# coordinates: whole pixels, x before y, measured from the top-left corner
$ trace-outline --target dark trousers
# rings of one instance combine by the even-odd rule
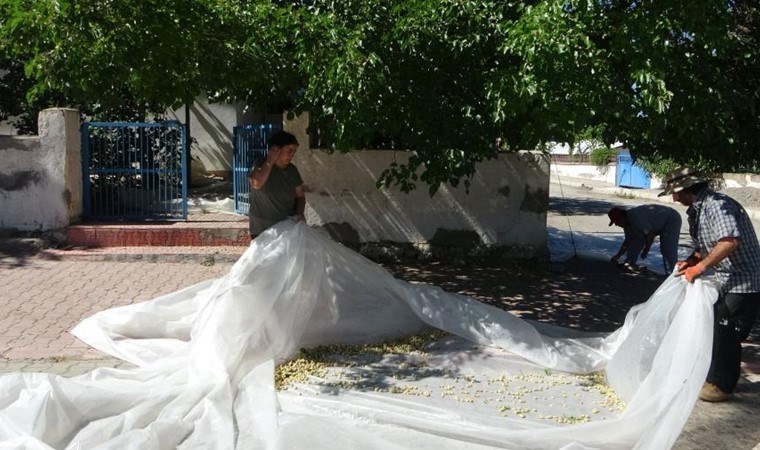
[[[741,360],[741,342],[747,338],[752,328],[760,306],[760,293],[739,294],[735,293],[729,293],[720,296],[714,307],[714,332],[711,365],[707,377],[707,382],[714,384],[725,392],[733,392],[739,379]]]

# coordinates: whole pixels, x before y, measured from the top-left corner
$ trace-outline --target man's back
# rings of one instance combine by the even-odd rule
[[[629,225],[637,232],[645,235],[650,233],[661,234],[664,230],[678,227],[680,230],[681,222],[681,217],[678,211],[672,208],[663,205],[653,204],[647,204],[634,207],[627,210],[627,217]]]

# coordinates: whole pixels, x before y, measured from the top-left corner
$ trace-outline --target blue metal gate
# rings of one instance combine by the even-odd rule
[[[275,132],[281,130],[281,124],[262,124],[260,125],[241,125],[233,128],[233,184],[234,206],[235,211],[240,214],[248,214],[250,205],[249,200],[250,190],[249,173],[255,159],[266,156],[268,149],[270,136]]]
[[[102,122],[87,122],[82,125],[83,202],[84,218],[92,220],[182,220],[187,218],[187,195],[188,181],[185,174],[186,160],[186,126],[176,121],[156,123]]]
[[[629,153],[621,153],[617,155],[616,176],[616,186],[620,186],[638,188],[650,188],[651,178],[649,173],[635,164],[633,159]]]

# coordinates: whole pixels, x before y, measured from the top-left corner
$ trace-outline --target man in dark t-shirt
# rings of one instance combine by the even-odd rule
[[[297,220],[305,220],[304,215],[305,203],[304,184],[298,169],[291,162],[298,147],[298,143],[294,135],[286,132],[277,132],[271,136],[269,150],[266,157],[258,159],[254,164],[249,176],[251,185],[249,219],[250,236],[254,238],[268,228],[278,222],[291,217]]]
[[[658,235],[660,240],[660,247],[665,273],[670,274],[673,270],[678,257],[678,249],[682,220],[679,212],[672,208],[662,205],[648,204],[626,209],[617,206],[609,210],[610,226],[615,225],[623,227],[625,238],[617,254],[612,258],[612,262],[619,264],[619,258],[626,253],[627,256],[623,264],[634,267],[639,257],[645,259],[654,240]]]

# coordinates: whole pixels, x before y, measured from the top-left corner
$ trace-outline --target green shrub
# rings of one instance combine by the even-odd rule
[[[617,155],[617,151],[612,149],[608,147],[598,147],[590,152],[590,162],[597,166],[605,166],[610,162],[614,161]]]
[[[682,165],[668,158],[663,158],[655,156],[650,157],[642,157],[636,159],[636,165],[653,175],[661,177],[681,166]]]

